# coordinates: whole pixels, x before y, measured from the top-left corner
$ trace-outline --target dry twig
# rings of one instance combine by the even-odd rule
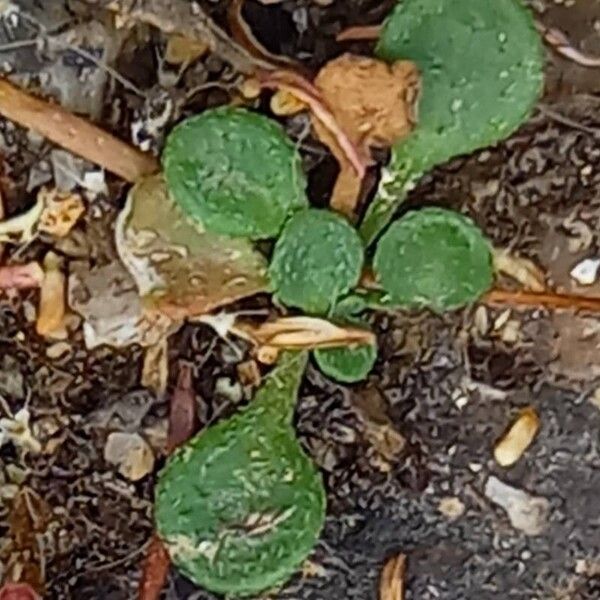
[[[324,100],[320,91],[309,81],[296,72],[282,70],[277,71],[260,71],[256,73],[257,81],[261,88],[286,91],[292,94],[309,106],[312,113],[329,132],[336,142],[356,172],[359,179],[363,179],[372,160],[359,149],[340,126],[327,104]]]
[[[302,65],[296,61],[288,57],[275,55],[267,50],[258,40],[245,20],[242,12],[245,0],[232,0],[229,4],[227,12],[228,23],[232,36],[237,43],[244,48],[254,57],[259,60],[272,65],[275,68],[289,68],[302,69]]]
[[[63,148],[98,165],[130,182],[134,182],[141,177],[156,172],[159,168],[157,160],[152,156],[144,153],[115,137],[86,120],[76,116],[57,105],[38,98],[21,89],[4,79],[0,79],[0,114],[22,126],[37,132]]]

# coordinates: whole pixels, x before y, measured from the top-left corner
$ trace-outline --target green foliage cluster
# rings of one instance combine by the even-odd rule
[[[529,114],[541,89],[543,64],[540,41],[531,16],[518,0],[401,0],[386,22],[376,52],[383,60],[411,59],[422,69],[423,85],[419,122],[413,133],[394,147],[379,192],[358,230],[338,214],[309,207],[300,156],[279,125],[260,115],[238,108],[220,108],[186,120],[170,134],[162,160],[170,193],[188,217],[214,233],[273,242],[269,273],[274,298],[282,305],[339,322],[365,326],[365,312],[371,308],[427,308],[438,312],[459,308],[476,300],[491,286],[493,275],[490,244],[470,219],[439,207],[409,211],[389,226],[390,220],[418,178],[438,163],[496,142],[510,134]],[[233,417],[206,430],[170,457],[157,485],[156,525],[176,565],[196,582],[214,591],[236,595],[255,594],[286,581],[312,549],[324,521],[325,495],[319,475],[298,444],[290,421],[306,361],[305,354],[286,354],[265,383],[252,403]],[[374,346],[321,349],[313,352],[315,362],[325,374],[346,384],[366,378],[378,355]],[[360,279],[365,264],[373,270],[381,292],[361,290]]]

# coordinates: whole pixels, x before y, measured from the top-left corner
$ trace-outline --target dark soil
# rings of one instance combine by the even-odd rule
[[[428,314],[384,315],[374,320],[382,353],[366,384],[352,387],[337,386],[310,368],[297,410],[297,430],[307,450],[322,469],[329,496],[327,525],[308,567],[273,598],[296,600],[376,600],[379,572],[387,559],[401,552],[408,556],[407,600],[587,599],[600,599],[600,521],[597,514],[600,485],[600,411],[590,400],[599,385],[598,326],[592,317],[535,310],[505,314],[503,309],[481,307],[441,317]],[[106,436],[113,430],[138,431],[159,446],[164,442],[167,404],[140,387],[141,350],[86,350],[80,330],[71,336],[61,358],[48,357],[50,343],[36,336],[31,316],[36,294],[20,293],[0,297],[0,394],[14,413],[26,404],[40,436],[58,440],[49,455],[22,457],[9,443],[0,450],[0,470],[16,465],[26,471],[26,483],[51,512],[40,542],[48,599],[124,600],[135,598],[141,563],[152,529],[153,477],[132,484],[102,459]],[[580,259],[597,256],[600,248],[600,70],[581,68],[548,52],[547,92],[530,122],[504,144],[455,161],[425,178],[412,194],[408,207],[426,204],[450,206],[471,215],[497,245],[535,260],[561,289],[574,289],[567,273]],[[117,69],[143,91],[145,99],[110,78],[91,84],[97,68],[67,50],[56,54],[32,47],[8,51],[0,65],[30,87],[53,91],[63,103],[79,105],[110,130],[147,148],[160,148],[165,129],[182,116],[228,100],[227,91],[206,82],[229,83],[235,76],[219,58],[211,55],[179,78],[157,61],[165,40],[155,31],[145,30],[113,59]],[[368,52],[368,45],[337,45],[333,36],[347,25],[379,23],[394,1],[336,0],[327,8],[309,0],[290,0],[268,7],[250,1],[245,14],[257,35],[272,51],[294,56],[313,68],[345,49]],[[220,378],[235,380],[239,356],[207,327],[188,325],[169,341],[172,385],[182,360],[193,363],[200,421],[204,424],[236,408],[231,399],[214,392]],[[6,207],[10,215],[33,203],[32,189],[53,179],[50,145],[0,119],[1,147],[7,166]],[[110,182],[109,193],[100,195],[77,230],[59,249],[67,258],[102,265],[116,257],[107,232],[124,197],[120,183]],[[583,51],[600,53],[600,0],[561,2],[534,0],[530,3],[544,23],[562,28]],[[535,537],[518,530],[483,493],[490,474],[549,503],[543,532]],[[543,424],[535,442],[513,469],[499,469],[490,450],[511,419],[525,406],[535,406]],[[61,33],[91,22],[75,2],[19,0],[15,3],[51,31]],[[336,165],[319,144],[303,136],[302,144],[316,202],[322,202],[332,184]],[[369,436],[365,405],[404,436],[407,448],[395,457],[386,457]],[[172,572],[163,598],[205,600],[213,597]],[[0,44],[38,35],[28,19],[1,23]],[[66,80],[86,76],[92,91],[87,98],[65,93]],[[110,55],[111,37],[105,33],[86,47],[100,57]],[[20,252],[18,259],[41,257],[49,244],[42,238]],[[0,536],[6,536],[10,502],[0,504]],[[464,509],[452,517],[439,508],[450,498]],[[287,122],[293,136],[306,130],[302,116]],[[222,19],[222,2],[209,6]],[[100,108],[92,101],[97,93],[105,94]],[[161,127],[152,126],[157,115],[166,117]],[[507,318],[517,335],[505,335]],[[186,98],[186,89],[203,88]]]

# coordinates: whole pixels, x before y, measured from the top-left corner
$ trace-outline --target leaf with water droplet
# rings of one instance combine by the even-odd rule
[[[189,217],[215,233],[254,239],[265,239],[277,236],[289,215],[307,205],[306,182],[299,154],[293,143],[278,124],[264,116],[239,108],[226,107],[206,111],[179,124],[168,137],[162,160],[168,187],[175,200]]]
[[[530,11],[518,0],[403,0],[395,8],[384,26],[376,51],[379,57],[391,63],[401,59],[414,61],[421,71],[423,84],[418,124],[409,137],[397,143],[393,149],[391,163],[384,173],[377,196],[373,201],[361,226],[361,235],[367,244],[371,243],[388,223],[410,188],[429,169],[452,158],[493,144],[509,135],[527,119],[541,92],[543,81],[543,48]]]
[[[286,305],[301,308],[307,313],[318,314],[326,314],[338,298],[347,292],[359,282],[364,256],[363,246],[357,232],[343,217],[325,210],[307,209],[296,214],[288,221],[275,247],[270,267],[270,274],[277,298]]]
[[[133,276],[142,297],[173,318],[181,318],[206,313],[218,307],[268,289],[267,268],[266,260],[248,240],[221,235],[203,230],[200,224],[188,220],[169,194],[162,175],[156,175],[140,181],[131,191],[126,204],[117,221],[115,238],[121,259]]]
[[[320,475],[297,441],[291,422],[298,390],[306,364],[306,354],[286,353],[260,388],[251,404],[233,417],[207,429],[182,447],[169,459],[159,478],[156,493],[155,517],[159,534],[164,541],[175,565],[196,583],[212,591],[237,596],[257,594],[284,582],[295,572],[312,549],[323,526],[325,514],[325,493]]]
[[[471,220],[455,212],[437,208],[427,208],[410,213],[393,223],[380,240],[375,253],[373,266],[377,279],[388,295],[387,304],[405,307],[427,307],[439,312],[460,307],[476,300],[491,286],[493,279],[492,246]]]

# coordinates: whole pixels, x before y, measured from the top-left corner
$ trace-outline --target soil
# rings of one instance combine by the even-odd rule
[[[329,502],[326,529],[302,574],[269,597],[293,600],[366,600],[378,598],[378,578],[386,560],[402,552],[408,556],[407,600],[600,599],[600,524],[597,507],[600,488],[600,410],[594,392],[599,388],[598,325],[592,315],[480,306],[441,317],[425,313],[374,316],[381,352],[369,382],[354,386],[335,385],[311,366],[302,389],[295,423],[303,445],[323,471]],[[132,484],[102,458],[106,437],[114,430],[140,432],[158,449],[164,442],[168,402],[140,386],[142,349],[86,349],[81,329],[70,335],[61,354],[34,332],[35,292],[0,296],[0,395],[13,413],[26,406],[40,438],[54,441],[48,454],[23,456],[9,443],[0,448],[0,470],[23,469],[25,484],[47,511],[34,556],[44,568],[47,599],[125,600],[135,598],[141,562],[152,532],[153,476]],[[422,179],[405,209],[424,204],[447,205],[472,216],[498,246],[535,261],[559,289],[598,295],[597,286],[579,290],[568,275],[573,265],[600,252],[600,70],[580,67],[548,50],[546,93],[530,121],[504,144],[456,160]],[[229,100],[227,86],[236,76],[218,57],[208,56],[178,77],[177,70],[158,62],[166,40],[148,28],[121,47],[100,16],[83,13],[77,2],[16,0],[23,12],[35,19],[1,19],[0,48],[6,55],[0,66],[31,88],[39,87],[145,149],[160,149],[165,131],[180,117]],[[328,6],[309,0],[288,0],[268,7],[249,1],[244,15],[260,40],[272,51],[298,58],[312,69],[344,50],[368,52],[368,44],[336,44],[334,35],[348,25],[380,23],[393,1],[335,0]],[[170,387],[174,385],[180,364],[192,363],[200,422],[205,424],[236,409],[234,394],[223,394],[225,380],[236,386],[236,365],[247,350],[241,343],[226,343],[205,326],[187,325],[169,343]],[[6,213],[14,214],[33,203],[32,189],[57,178],[52,146],[0,119],[6,173],[2,181]],[[108,233],[124,200],[123,185],[110,179],[107,192],[97,195],[83,222],[57,250],[69,260],[105,265],[117,256]],[[600,53],[600,0],[562,2],[532,0],[531,5],[544,25],[560,27],[583,51]],[[539,536],[520,531],[484,493],[491,475],[546,502]],[[541,418],[541,431],[522,459],[510,471],[496,466],[490,449],[520,408],[534,406]],[[2,50],[1,44],[38,36],[35,21],[57,35],[87,27],[82,43],[88,51],[110,63],[142,92],[143,97],[73,51],[31,46]],[[314,202],[324,203],[333,183],[336,162],[306,132],[306,118],[297,116],[285,123],[304,151]],[[213,600],[173,571],[163,595],[164,599]],[[50,240],[39,239],[24,249],[6,249],[5,260],[39,259],[50,246]],[[373,422],[396,433],[397,448],[383,447],[373,432]],[[8,540],[9,502],[0,503],[0,549]],[[217,20],[223,17],[224,3],[207,4]]]

